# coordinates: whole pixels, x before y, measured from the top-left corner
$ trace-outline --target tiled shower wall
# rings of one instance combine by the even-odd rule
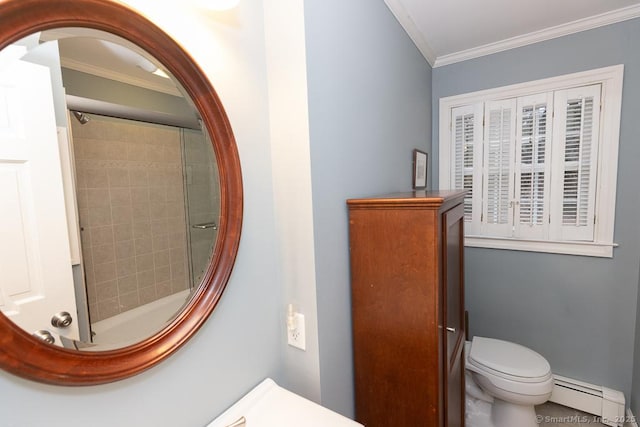
[[[188,288],[188,272],[183,179],[179,129],[170,127],[91,115],[91,120],[83,125],[72,118],[72,126],[83,256],[91,322],[101,320]]]

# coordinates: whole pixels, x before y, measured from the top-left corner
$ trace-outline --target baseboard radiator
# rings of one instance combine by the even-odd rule
[[[622,392],[564,377],[558,375],[554,375],[554,386],[552,394],[549,400],[555,403],[601,417],[601,423],[614,427],[618,427],[623,426],[625,419],[625,399]]]

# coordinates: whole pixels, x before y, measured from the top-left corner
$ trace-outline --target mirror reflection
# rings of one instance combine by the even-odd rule
[[[100,351],[133,344],[160,330],[177,315],[200,283],[210,261],[217,234],[220,207],[218,171],[211,143],[188,97],[156,60],[125,40],[93,30],[65,29],[34,34],[0,52],[0,131],[0,188],[7,201],[1,209],[3,219],[0,267],[7,278],[0,286],[0,309],[26,331],[56,345],[88,351]]]

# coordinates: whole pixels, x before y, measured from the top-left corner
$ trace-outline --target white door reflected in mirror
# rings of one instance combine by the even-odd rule
[[[29,333],[47,329],[59,345],[61,335],[72,340],[79,340],[78,322],[61,327],[53,327],[51,319],[56,313],[64,311],[76,314],[74,289],[68,283],[73,283],[71,258],[56,125],[53,109],[53,98],[48,68],[21,60],[15,60],[4,64],[0,73],[0,103],[4,108],[0,110],[0,193],[3,199],[0,205],[0,241],[0,267],[3,277],[0,287],[0,310]]]

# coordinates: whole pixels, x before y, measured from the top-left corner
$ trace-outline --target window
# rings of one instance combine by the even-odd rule
[[[613,230],[623,65],[440,99],[440,188],[467,189],[464,203],[466,246],[474,246],[610,257],[613,252]]]

